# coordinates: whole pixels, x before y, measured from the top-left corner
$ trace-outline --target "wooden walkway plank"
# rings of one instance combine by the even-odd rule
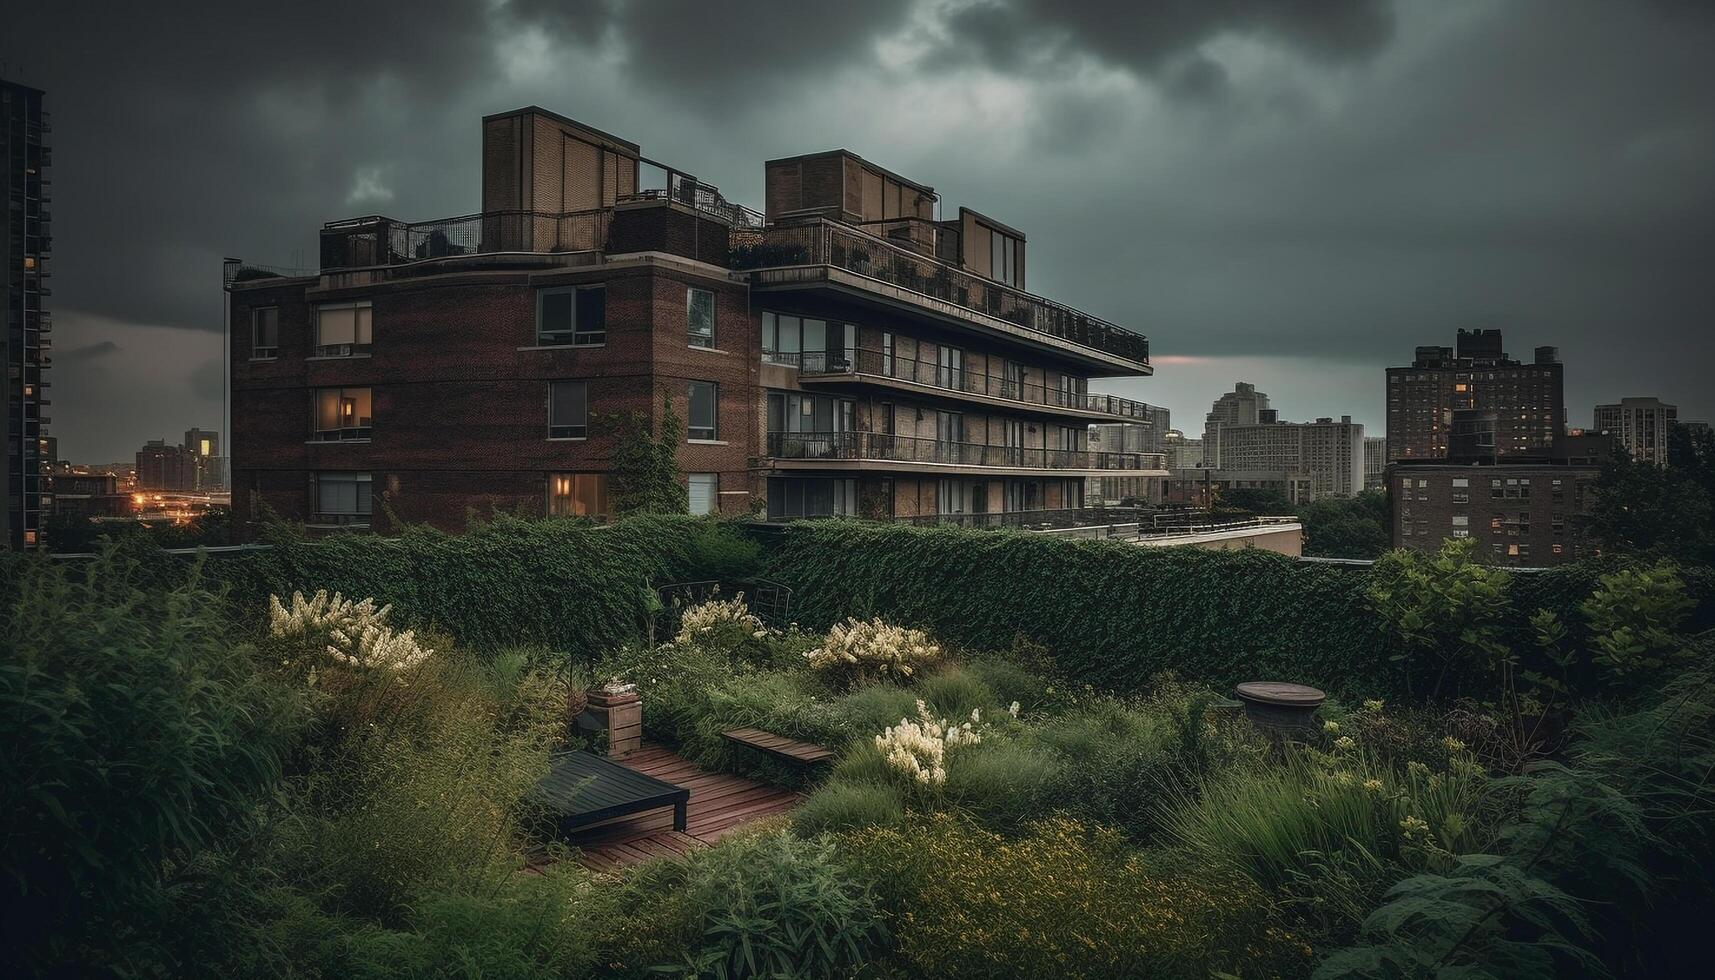
[[[645,775],[690,791],[684,832],[672,830],[671,811],[644,814],[600,826],[574,836],[571,842],[580,848],[580,862],[595,871],[614,871],[648,860],[679,857],[724,838],[750,822],[790,811],[801,801],[797,792],[729,774],[705,771],[662,746],[649,743],[617,762]]]

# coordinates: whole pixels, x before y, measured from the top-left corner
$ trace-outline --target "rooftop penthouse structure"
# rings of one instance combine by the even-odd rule
[[[614,416],[635,413],[659,420],[666,405],[686,425],[677,460],[692,511],[792,517],[851,515],[883,518],[1082,507],[1086,478],[1104,475],[1166,475],[1159,454],[1091,449],[1087,427],[1141,416],[1147,405],[1087,391],[1090,378],[1151,374],[1145,336],[1026,290],[1026,235],[968,208],[944,218],[937,192],[842,149],[766,162],[764,213],[729,202],[712,184],[643,156],[638,145],[535,106],[482,119],[482,210],[460,217],[413,223],[375,215],[330,222],[321,229],[320,269],[297,274],[230,262],[233,402],[232,476],[237,527],[254,519],[257,504],[316,525],[371,525],[383,494],[400,520],[462,528],[469,508],[593,515],[608,514]]]

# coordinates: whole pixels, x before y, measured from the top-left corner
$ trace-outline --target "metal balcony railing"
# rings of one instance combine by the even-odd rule
[[[1148,363],[1148,338],[1105,320],[967,272],[951,264],[898,245],[850,226],[823,218],[777,223],[744,241],[735,241],[731,262],[735,269],[764,270],[817,266],[833,267],[1054,337],[1140,363]]]
[[[1127,471],[1165,469],[1165,459],[1159,454],[1001,446],[866,432],[775,432],[767,433],[767,453],[770,458],[789,460],[858,460],[1053,470],[1106,470]]]
[[[823,377],[860,374],[889,378],[958,392],[1010,400],[1024,404],[1081,410],[1103,411],[1089,402],[1086,392],[1078,388],[1064,388],[1024,379],[904,356],[883,350],[864,348],[839,352],[765,353],[766,360],[798,367],[802,377]]]

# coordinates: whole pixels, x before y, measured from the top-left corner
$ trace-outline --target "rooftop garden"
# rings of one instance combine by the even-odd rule
[[[764,541],[706,519],[640,517],[611,525],[499,518],[459,538],[424,530],[311,544],[282,534],[274,550],[188,564],[137,538],[109,544],[93,562],[14,561],[5,568],[0,712],[8,975],[398,976],[1301,976],[1330,977],[1674,975],[1701,961],[1698,926],[1709,917],[1715,757],[1714,587],[1705,567],[1641,558],[1522,576],[1472,562],[1468,550],[1390,555],[1372,569],[1300,564],[1266,554],[1157,551],[1006,533],[807,522]],[[704,768],[801,790],[800,805],[678,858],[599,873],[583,866],[531,792],[559,750],[605,746],[570,722],[593,690],[631,684],[642,698],[644,736]],[[1285,734],[1257,724],[1226,696],[1238,680],[1312,683],[1331,694],[1307,729]],[[740,726],[834,749],[831,764],[796,766],[722,736]],[[663,601],[662,584],[704,580],[730,583],[686,605]],[[791,587],[785,615],[753,601],[760,580]]]

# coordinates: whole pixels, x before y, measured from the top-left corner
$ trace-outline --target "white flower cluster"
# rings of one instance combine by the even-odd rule
[[[674,642],[680,644],[689,643],[699,635],[707,633],[719,626],[730,623],[742,626],[755,637],[760,638],[767,634],[761,619],[750,613],[742,592],[729,600],[711,600],[685,609],[680,619],[680,628]]]
[[[340,594],[319,590],[307,600],[301,592],[294,592],[289,609],[277,596],[270,595],[270,630],[276,638],[325,635],[328,641],[324,650],[335,662],[358,668],[385,668],[398,673],[410,670],[422,664],[434,652],[417,644],[412,630],[396,631],[386,623],[392,606],[377,607],[372,598],[357,602],[345,598]]]
[[[850,673],[863,677],[909,679],[921,668],[939,659],[941,650],[923,631],[892,625],[878,618],[866,622],[849,617],[844,623],[836,624],[828,633],[822,646],[803,654],[810,666],[819,670]]]
[[[945,719],[936,720],[930,716],[923,701],[917,700],[917,720],[902,719],[899,725],[890,727],[875,737],[875,744],[888,764],[921,784],[936,786],[944,784],[946,777],[945,758],[947,749],[980,743],[981,737],[974,727],[980,720],[979,710],[973,709],[970,721],[956,726]]]

